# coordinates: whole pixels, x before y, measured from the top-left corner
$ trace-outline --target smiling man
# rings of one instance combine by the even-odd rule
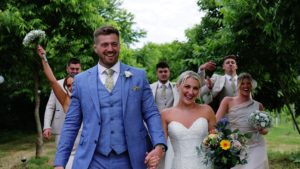
[[[149,160],[157,157],[160,159],[167,148],[161,122],[161,117],[153,98],[149,84],[147,80],[145,71],[123,64],[118,60],[120,51],[120,42],[119,31],[111,26],[104,26],[94,31],[94,52],[99,56],[99,60],[98,64],[84,72],[76,76],[74,80],[70,107],[67,113],[56,155],[55,162],[56,169],[63,168],[66,164],[78,131],[82,123],[82,132],[80,142],[74,160],[73,169],[111,169],[115,168],[124,169],[154,169],[158,164],[159,160],[150,164]],[[146,122],[146,127],[143,123]]]

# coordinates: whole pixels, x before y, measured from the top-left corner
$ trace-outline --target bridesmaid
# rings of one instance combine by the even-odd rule
[[[232,130],[237,129],[244,133],[252,133],[252,136],[248,142],[248,147],[249,145],[247,164],[243,165],[238,165],[232,169],[269,169],[268,162],[267,153],[265,141],[262,136],[268,133],[267,129],[258,130],[251,126],[248,121],[250,114],[256,110],[262,111],[264,109],[262,104],[252,99],[251,94],[253,79],[249,73],[241,73],[238,77],[238,95],[234,97],[225,97],[222,101],[216,115],[217,121],[218,121],[224,117],[228,118],[229,125]]]

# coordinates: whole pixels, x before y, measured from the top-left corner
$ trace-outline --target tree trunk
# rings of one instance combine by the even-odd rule
[[[288,108],[293,121],[294,126],[300,135],[300,130],[295,117],[290,104],[287,104],[287,106]]]
[[[293,113],[292,108],[291,109],[288,95],[284,94],[283,100],[284,98],[285,104],[286,104],[288,109],[293,121],[293,123],[295,127],[298,132],[298,134],[300,134],[300,130],[295,117]],[[284,87],[282,83],[280,83],[280,86],[283,90],[284,88]]]
[[[39,114],[40,102],[40,95],[39,84],[39,80],[38,71],[34,71],[34,87],[35,105],[35,109],[34,113],[36,125],[37,132],[36,145],[36,158],[40,158],[42,156],[43,148],[43,141],[42,130],[40,118]]]

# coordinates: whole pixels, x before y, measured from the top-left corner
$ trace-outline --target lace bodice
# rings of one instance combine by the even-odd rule
[[[168,131],[174,151],[174,158],[172,163],[172,169],[207,169],[211,167],[204,165],[203,163],[203,155],[198,153],[196,147],[200,146],[203,140],[208,134],[208,123],[206,119],[202,117],[201,117],[196,120],[193,123],[189,128],[187,128],[182,124],[176,121],[173,121],[168,124]]]

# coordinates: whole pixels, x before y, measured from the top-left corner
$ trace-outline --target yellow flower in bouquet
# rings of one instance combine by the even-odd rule
[[[220,142],[220,146],[223,150],[227,150],[230,149],[231,145],[231,142],[228,140],[223,140]]]
[[[215,167],[221,166],[223,169],[227,168],[231,168],[235,166],[240,164],[242,165],[247,163],[247,150],[248,148],[246,144],[247,140],[251,137],[246,134],[242,134],[238,129],[232,130],[226,126],[229,124],[228,120],[224,118],[219,121],[216,125],[216,134],[209,134],[203,141],[201,146],[197,148],[198,152],[204,154],[204,163],[208,165],[210,163]]]

